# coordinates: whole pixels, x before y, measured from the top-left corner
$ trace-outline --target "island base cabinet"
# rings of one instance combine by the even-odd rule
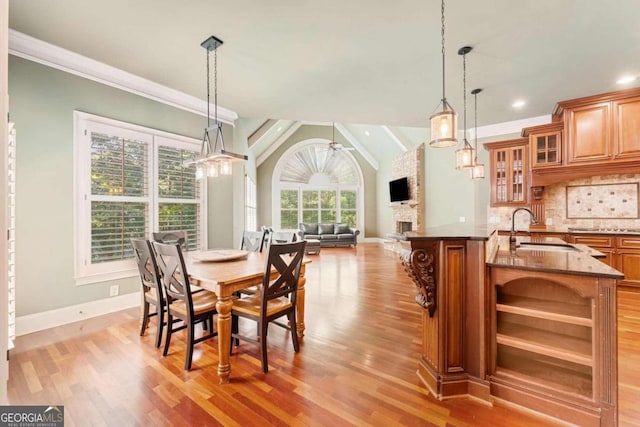
[[[489,272],[489,361],[488,377],[491,395],[545,414],[566,422],[582,426],[617,426],[617,397],[616,280],[607,278],[493,267]]]

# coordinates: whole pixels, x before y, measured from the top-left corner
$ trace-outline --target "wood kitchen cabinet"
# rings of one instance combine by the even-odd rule
[[[636,288],[640,288],[640,236],[634,235],[608,234],[572,234],[568,237],[570,242],[584,244],[604,254],[605,258],[597,258],[601,261],[623,273],[626,277],[618,282],[619,286],[627,286]]]
[[[522,129],[522,137],[529,137],[530,164],[532,169],[537,169],[561,165],[563,148],[563,133],[564,123],[560,121],[547,124],[525,128]]]
[[[598,260],[616,269],[616,261],[615,257],[616,253],[615,236],[611,235],[602,235],[598,234],[594,235],[578,234],[571,234],[568,241],[572,243],[584,244],[604,254],[606,256],[598,259]]]
[[[614,135],[613,134],[614,150],[614,158],[623,160],[627,159],[640,158],[640,96],[636,97],[613,101]]]
[[[528,204],[529,196],[529,187],[528,183],[529,167],[528,168],[529,151],[528,138],[521,138],[517,139],[483,144],[489,152],[490,156],[491,192],[491,206],[519,206]]]
[[[620,285],[640,288],[640,236],[624,236],[618,235],[617,239],[616,263],[615,267],[625,275],[625,278],[619,281]]]
[[[611,130],[611,102],[602,102],[596,104],[577,107],[565,110],[564,118],[568,144],[567,145],[567,164],[586,163],[595,163],[612,159],[611,142],[612,135]]]
[[[635,92],[617,92],[562,102],[558,104],[564,116],[564,125],[566,136],[566,165],[605,163],[610,162],[615,163],[640,159],[640,96]]]

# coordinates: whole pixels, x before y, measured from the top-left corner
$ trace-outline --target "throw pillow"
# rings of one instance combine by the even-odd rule
[[[334,226],[334,233],[337,234],[347,234],[351,232],[350,229],[349,225],[345,223],[336,223]]]
[[[319,224],[318,229],[318,233],[319,235],[328,234],[334,234],[334,224]]]
[[[300,228],[305,234],[316,235],[318,234],[318,224],[316,223],[300,223]]]

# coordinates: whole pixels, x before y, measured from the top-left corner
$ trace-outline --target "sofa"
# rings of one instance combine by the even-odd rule
[[[298,235],[300,239],[312,239],[320,241],[320,247],[346,247],[351,246],[355,247],[357,243],[357,237],[360,232],[357,228],[351,228],[347,223],[306,223],[304,222],[299,224],[299,228]]]

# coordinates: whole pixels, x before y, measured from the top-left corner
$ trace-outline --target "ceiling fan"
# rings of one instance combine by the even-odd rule
[[[352,147],[347,147],[340,143],[336,142],[335,137],[335,122],[332,122],[332,138],[330,143],[329,141],[329,149],[334,152],[339,151],[351,151],[356,149]]]

